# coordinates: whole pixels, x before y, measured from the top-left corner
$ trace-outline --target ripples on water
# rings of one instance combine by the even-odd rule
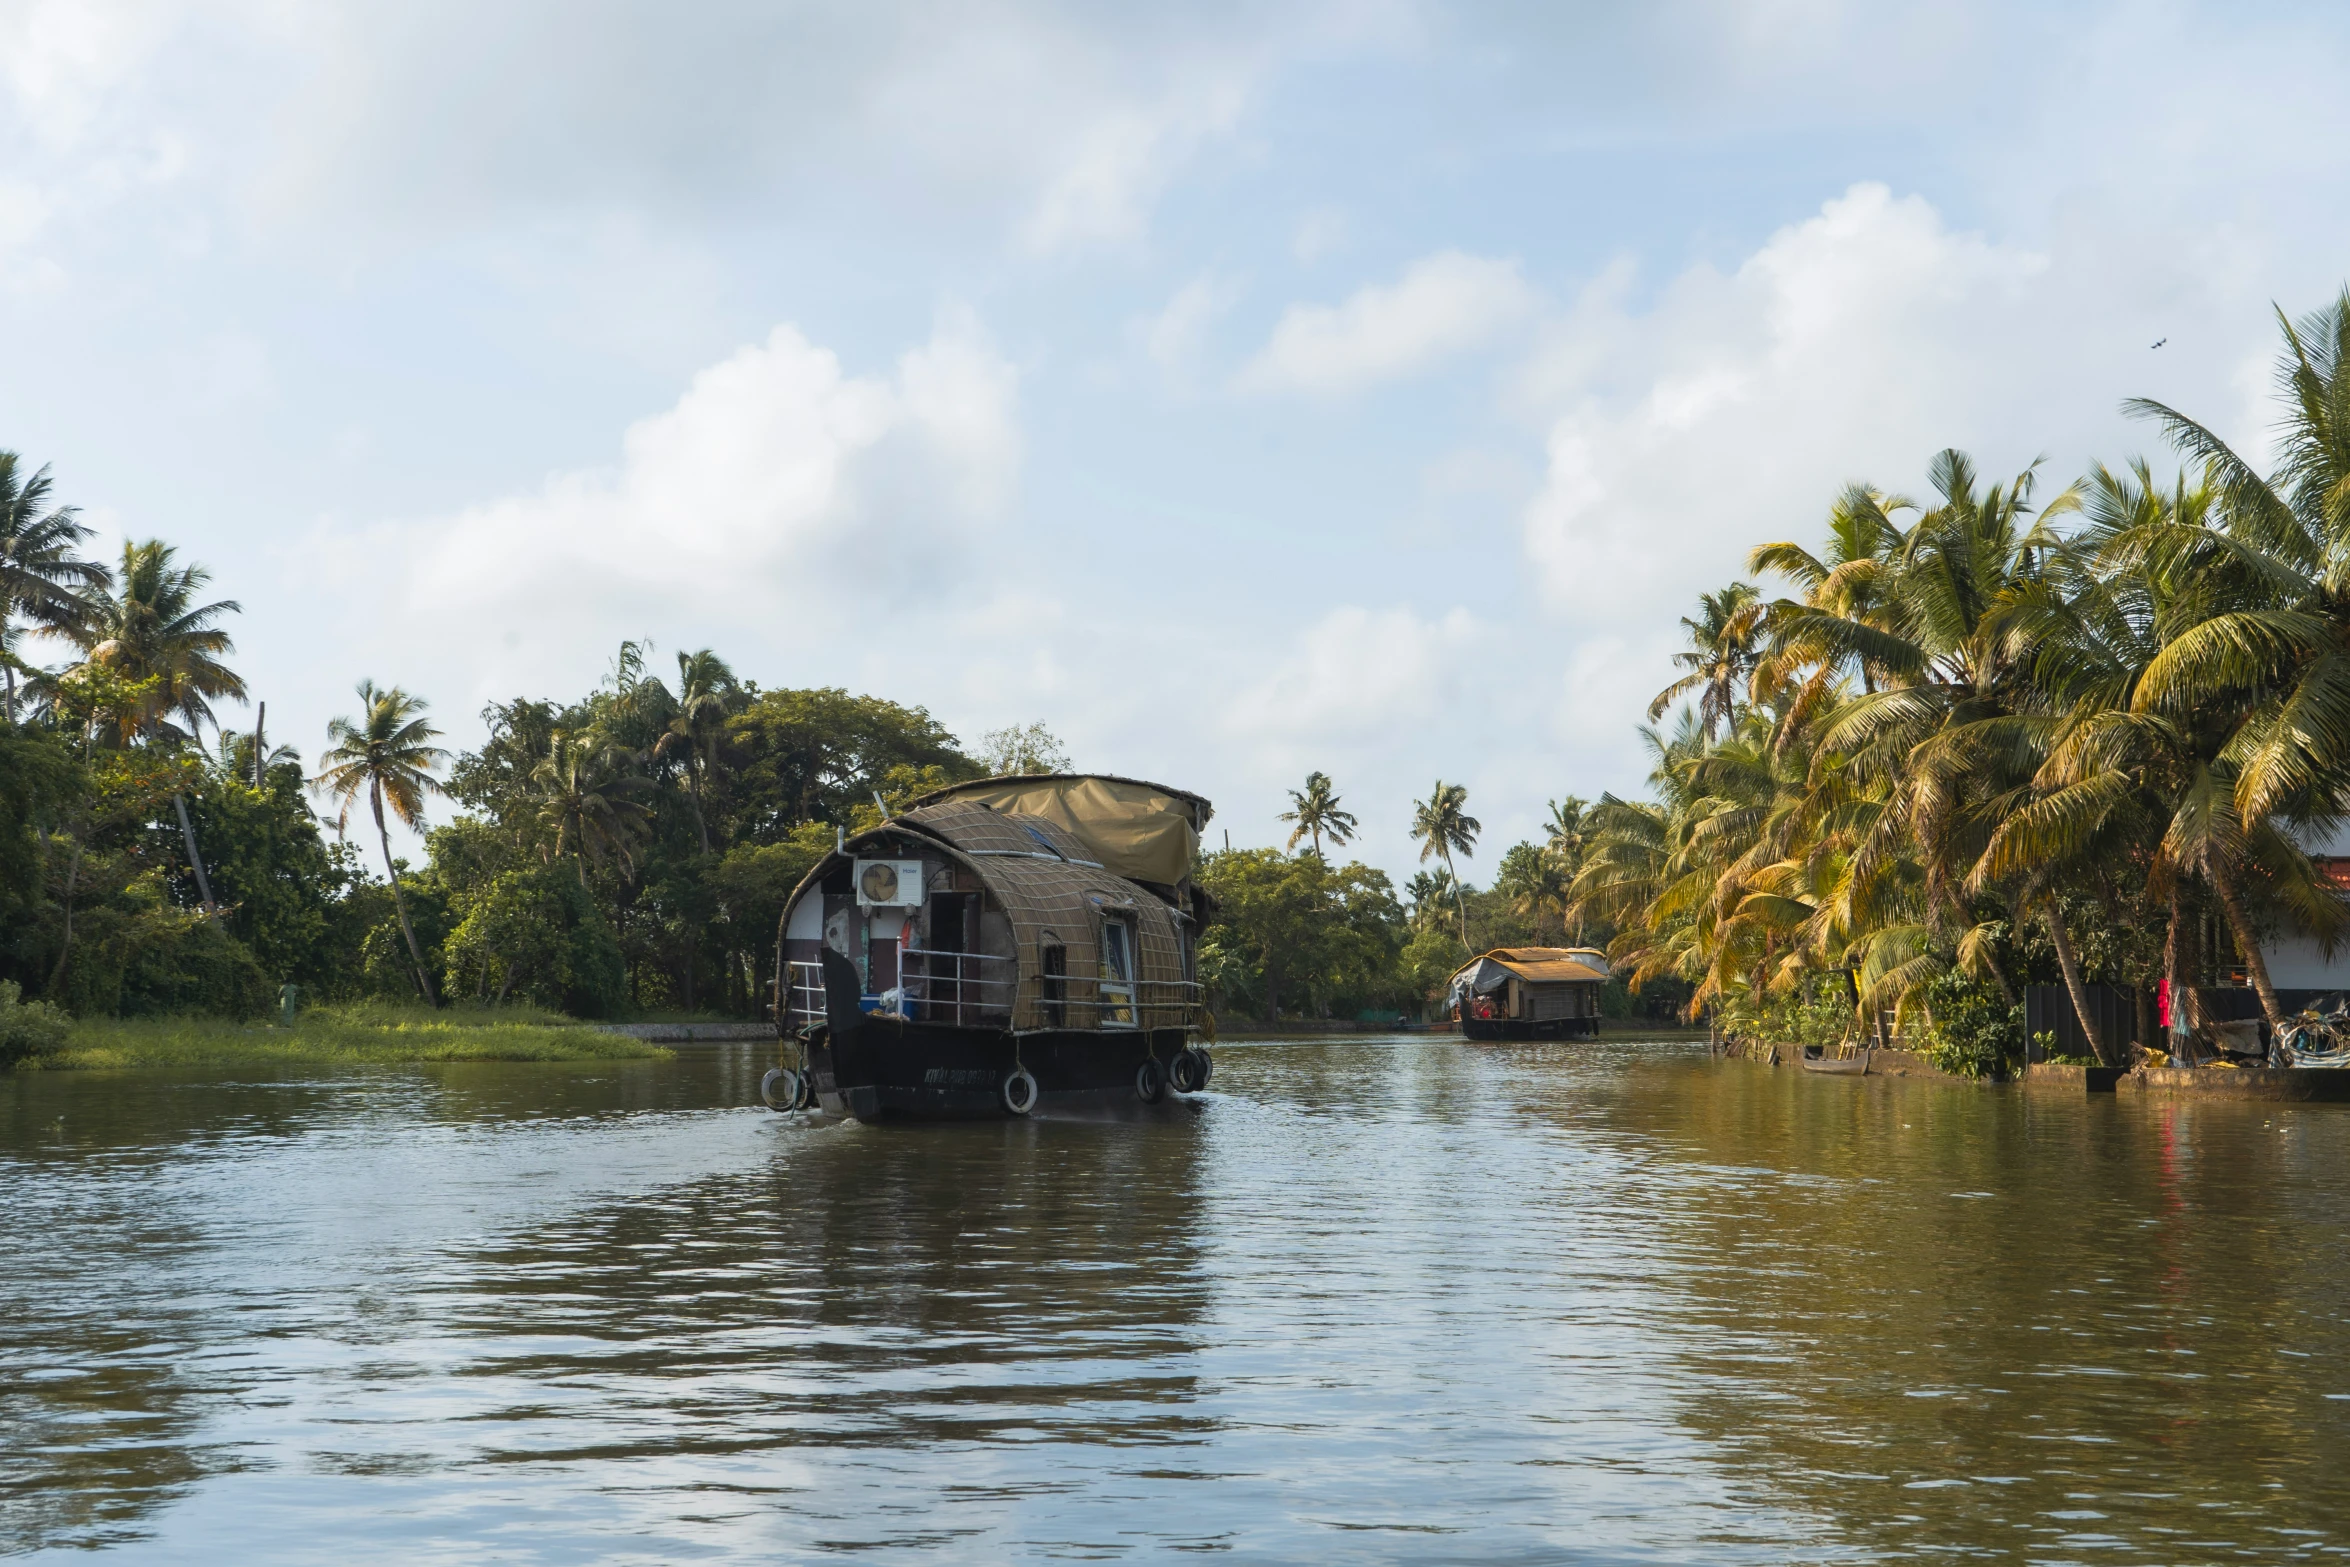
[[[656,1561],[817,1556],[1118,1559],[1197,1551],[1276,1561],[2217,1561],[2327,1557],[2343,1551],[2350,1113],[2327,1106],[2159,1105],[1772,1072],[1675,1046],[1480,1047],[1427,1038],[1226,1047],[1206,1099],[1142,1124],[1013,1123],[909,1129],[796,1124],[750,1108],[760,1057],[739,1049],[621,1067],[472,1066],[336,1077],[18,1075],[0,1096],[0,1550],[64,1555],[114,1545],[143,1560]]]

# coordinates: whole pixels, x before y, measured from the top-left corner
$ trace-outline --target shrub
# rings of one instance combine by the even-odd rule
[[[0,981],[0,1065],[12,1064],[31,1056],[53,1050],[65,1041],[69,1020],[62,1011],[48,1002],[22,1002],[20,986],[12,981]]]
[[[617,1010],[626,992],[626,973],[618,940],[567,862],[501,873],[469,900],[468,912],[446,941],[447,988],[457,990],[468,981],[478,995],[527,1001],[577,1017],[604,1017]]]
[[[2005,1076],[2021,1058],[2024,1035],[2023,1007],[2006,1002],[1996,991],[1975,982],[1953,968],[1934,977],[1922,987],[1927,1020],[1923,1053],[1937,1069],[1967,1077]]]

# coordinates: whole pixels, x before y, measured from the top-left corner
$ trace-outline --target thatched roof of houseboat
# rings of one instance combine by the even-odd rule
[[[811,891],[831,866],[894,840],[929,839],[978,879],[1011,926],[1018,982],[1012,1021],[1015,1028],[1048,1027],[1044,981],[1044,949],[1061,947],[1068,978],[1063,1016],[1070,1027],[1098,1027],[1091,981],[1099,973],[1101,920],[1110,915],[1133,921],[1140,1021],[1143,1027],[1181,1027],[1189,1018],[1178,910],[1093,857],[1093,847],[1054,819],[1001,810],[976,800],[933,797],[932,801],[846,841],[846,855],[828,856],[793,894],[793,903]]]
[[[1522,947],[1492,950],[1473,959],[1454,973],[1456,988],[1466,979],[1468,988],[1479,993],[1496,989],[1511,975],[1530,983],[1603,983],[1611,976],[1606,958],[1596,948],[1565,949]]]
[[[1129,880],[1174,885],[1189,876],[1197,855],[1200,835],[1212,815],[1212,804],[1203,797],[1150,782],[1102,774],[1033,774],[996,777],[952,786],[917,798],[905,814],[910,818],[947,803],[971,804],[1054,823],[1077,839],[1089,852],[1082,856]]]

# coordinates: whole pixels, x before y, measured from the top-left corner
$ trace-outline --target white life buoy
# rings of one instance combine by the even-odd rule
[[[798,1110],[806,1101],[808,1086],[805,1078],[794,1070],[778,1067],[769,1070],[764,1076],[760,1085],[761,1098],[769,1109],[786,1113]]]
[[[1031,1113],[1038,1102],[1039,1090],[1035,1078],[1023,1067],[1016,1067],[1003,1081],[1001,1095],[1004,1106],[1011,1115],[1023,1117]]]

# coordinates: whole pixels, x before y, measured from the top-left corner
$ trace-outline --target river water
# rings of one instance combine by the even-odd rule
[[[891,1127],[797,1123],[753,1108],[760,1051],[704,1048],[667,1063],[449,1066],[350,1073],[30,1074],[0,1080],[0,1551],[63,1560],[111,1547],[140,1562],[1147,1560],[1203,1550],[1260,1562],[2292,1561],[2350,1552],[2350,1107],[2170,1104],[1772,1071],[1674,1044],[1493,1047],[1425,1037],[1225,1045],[1210,1094],[1145,1122]]]

